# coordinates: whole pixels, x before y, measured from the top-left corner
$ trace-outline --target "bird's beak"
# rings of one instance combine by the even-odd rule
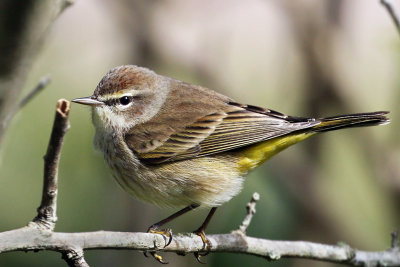
[[[97,106],[104,105],[104,102],[103,102],[96,100],[94,96],[88,96],[90,97],[77,98],[72,100],[72,102],[81,104],[86,105],[93,106]]]

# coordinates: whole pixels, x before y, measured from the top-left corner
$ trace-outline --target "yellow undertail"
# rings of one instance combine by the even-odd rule
[[[298,133],[281,137],[276,138],[260,143],[254,145],[247,148],[240,152],[242,158],[238,164],[238,170],[242,175],[257,167],[276,154],[288,147],[299,142],[308,138],[317,133],[314,132],[309,132],[307,133]]]
[[[318,119],[319,123],[309,128],[302,132],[298,131],[284,136],[274,138],[245,148],[238,152],[240,159],[238,163],[238,171],[243,175],[249,171],[260,165],[267,160],[284,149],[305,139],[319,132],[323,132],[353,127],[357,127],[381,125],[389,123],[391,121],[385,116],[389,113],[385,111],[380,111],[378,112],[363,113],[343,115]]]

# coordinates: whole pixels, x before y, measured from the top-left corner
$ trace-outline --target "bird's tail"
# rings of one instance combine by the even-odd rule
[[[314,126],[312,130],[316,132],[322,132],[336,130],[345,128],[356,127],[372,126],[388,124],[391,121],[387,117],[388,111],[377,111],[379,112],[362,113],[336,116],[318,119],[321,123]]]

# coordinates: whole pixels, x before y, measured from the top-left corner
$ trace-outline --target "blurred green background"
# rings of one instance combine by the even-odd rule
[[[389,16],[377,1],[355,0],[351,1],[305,0],[195,1],[79,0],[57,19],[45,44],[33,67],[25,87],[25,94],[46,74],[51,74],[53,82],[14,118],[7,133],[1,153],[0,206],[0,230],[4,231],[23,226],[35,216],[41,198],[43,162],[53,120],[56,101],[60,98],[71,99],[90,95],[104,74],[115,65],[134,64],[151,68],[161,74],[212,88],[241,102],[270,108],[295,116],[329,116],[343,113],[390,110],[392,123],[382,127],[345,130],[317,136],[286,150],[249,175],[243,191],[233,200],[219,208],[208,229],[208,233],[227,233],[237,228],[245,213],[245,205],[256,190],[261,196],[254,219],[248,231],[249,236],[283,240],[303,240],[334,244],[340,241],[363,250],[382,250],[389,247],[391,231],[399,228],[400,170],[399,144],[400,52],[399,37]],[[71,128],[66,137],[60,165],[57,231],[72,232],[104,230],[115,231],[145,231],[148,226],[174,212],[141,203],[123,192],[113,180],[101,156],[92,149],[93,128],[89,109],[73,104],[70,116]],[[285,259],[272,263],[256,257],[220,253],[205,257],[208,266],[336,266],[332,264],[305,260]],[[160,266],[157,262],[134,251],[97,251],[86,251],[86,259],[91,266]],[[52,252],[26,253],[17,252],[0,255],[0,266],[66,266],[59,254]],[[207,211],[199,211],[183,216],[169,225],[175,233],[191,231],[199,226]],[[172,266],[191,266],[197,264],[191,255],[183,257],[172,254],[163,254]]]

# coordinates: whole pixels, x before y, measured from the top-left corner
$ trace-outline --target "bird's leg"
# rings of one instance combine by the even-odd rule
[[[205,230],[207,227],[209,223],[217,208],[218,207],[213,207],[208,214],[205,220],[201,226],[196,230],[193,233],[200,236],[203,242],[203,249],[206,249],[206,252],[203,254],[198,253],[200,252],[195,252],[194,255],[197,261],[201,263],[203,263],[200,259],[201,256],[205,256],[208,254],[211,247],[211,243],[210,242],[205,235]]]
[[[171,229],[160,229],[160,227],[169,222],[186,213],[200,206],[197,204],[192,204],[178,211],[166,218],[150,226],[147,231],[149,233],[161,234],[162,235],[168,237],[168,241],[166,242],[165,247],[169,245],[171,243],[172,239],[172,233]]]
[[[159,234],[163,236],[165,238],[166,242],[164,247],[168,246],[171,243],[172,239],[172,233],[171,229],[160,229],[163,225],[190,211],[200,206],[197,204],[192,204],[174,213],[168,217],[150,226],[147,231],[149,233]],[[155,252],[151,252],[151,255],[158,261],[163,264],[168,263],[163,261],[162,257]],[[146,252],[144,254],[146,257]]]

